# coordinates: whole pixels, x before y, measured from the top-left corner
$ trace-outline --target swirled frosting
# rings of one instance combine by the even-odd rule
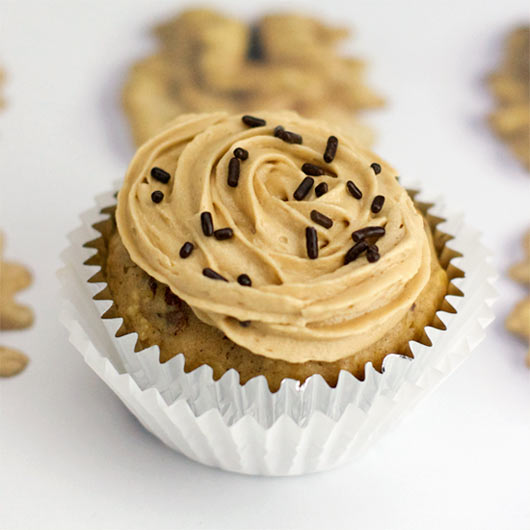
[[[129,168],[119,194],[116,217],[120,236],[133,261],[151,276],[164,283],[190,306],[199,319],[220,329],[230,340],[258,354],[291,362],[334,361],[354,354],[378,340],[401,319],[429,280],[431,253],[422,218],[405,190],[399,184],[391,167],[325,123],[307,120],[292,112],[256,113],[267,122],[265,126],[247,127],[240,116],[221,113],[183,115],[139,149]],[[365,254],[345,265],[345,254],[353,246],[352,232],[368,226],[385,226],[386,234],[377,241],[380,259],[370,263]],[[326,174],[314,177],[315,185],[326,181],[329,192],[317,197],[313,187],[303,200],[295,200],[292,195],[306,175],[300,169],[305,162],[323,167]],[[202,212],[211,212],[214,228],[231,228],[234,236],[223,241],[204,234],[200,224]],[[228,168],[235,148],[248,150],[248,159],[240,162],[240,175],[237,187],[227,185]],[[318,259],[309,259],[306,244],[306,227],[315,227],[318,239]],[[302,136],[303,144],[292,144],[274,136],[274,128],[279,125]],[[329,135],[338,137],[338,148],[333,162],[325,163],[323,157]],[[317,210],[334,221],[330,229],[311,221],[311,210]],[[167,184],[150,175],[153,167],[163,168],[171,176]],[[375,214],[371,209],[373,198],[379,195],[385,196],[383,209]],[[354,198],[345,184],[351,179],[362,193],[362,199]],[[184,259],[178,254],[185,241],[195,246],[190,256]],[[214,270],[228,281],[215,280],[202,274],[205,267]],[[236,278],[247,273],[253,285],[240,285]],[[162,201],[154,202],[152,192],[162,191]],[[375,161],[383,168],[377,175],[371,166]]]

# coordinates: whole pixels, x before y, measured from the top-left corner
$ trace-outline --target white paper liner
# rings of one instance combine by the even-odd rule
[[[137,333],[114,337],[123,319],[101,319],[113,302],[91,298],[105,287],[105,283],[88,283],[99,268],[82,264],[97,251],[82,245],[101,236],[91,225],[109,218],[100,209],[115,204],[114,191],[97,197],[97,206],[81,215],[82,225],[69,235],[70,244],[62,255],[64,266],[59,272],[64,300],[61,320],[68,330],[70,340],[91,367],[122,400],[143,425],[170,447],[201,463],[240,473],[267,475],[294,475],[330,469],[357,456],[393,425],[423,396],[433,389],[463,361],[484,337],[484,329],[494,318],[491,307],[496,298],[493,282],[496,278],[488,252],[481,244],[479,234],[465,225],[461,216],[449,215],[438,199],[432,200],[421,192],[414,200],[435,204],[428,213],[447,220],[438,225],[438,229],[453,236],[446,246],[461,253],[462,257],[453,258],[450,263],[466,274],[451,281],[465,296],[445,296],[457,313],[439,311],[437,315],[447,329],[425,328],[432,346],[411,342],[414,358],[391,354],[383,360],[383,373],[376,372],[371,363],[366,364],[365,381],[360,381],[346,371],[341,372],[337,386],[332,389],[319,374],[302,383],[289,379],[284,380],[278,392],[271,394],[264,376],[259,376],[240,386],[236,370],[230,370],[217,381],[213,380],[211,367],[202,366],[189,373],[184,372],[184,356],[180,354],[164,364],[159,363],[159,351],[157,346],[134,353]]]

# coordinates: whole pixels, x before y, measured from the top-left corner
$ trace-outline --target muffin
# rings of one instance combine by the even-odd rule
[[[362,453],[424,395],[453,371],[483,338],[485,326],[492,320],[492,271],[478,234],[425,195],[401,186],[393,168],[326,123],[304,119],[292,112],[258,112],[248,115],[219,113],[183,115],[138,150],[118,190],[98,198],[96,207],[82,215],[82,224],[71,236],[60,276],[66,301],[62,317],[72,341],[88,363],[146,427],[170,447],[201,463],[244,474],[293,475],[330,469]]]
[[[431,324],[447,293],[448,279],[434,246],[432,227],[397,180],[395,170],[322,122],[309,121],[289,112],[261,113],[255,118],[221,113],[184,115],[140,149],[131,164],[107,230],[98,262],[107,288],[103,294],[115,303],[105,316],[124,319],[119,334],[138,333],[137,350],[159,345],[161,363],[183,352],[188,372],[204,364],[212,367],[215,379],[234,368],[242,383],[263,374],[274,392],[286,377],[302,382],[318,373],[333,387],[343,369],[362,379],[367,361],[380,370],[385,356],[390,353],[410,355],[409,341],[422,339],[425,326]]]

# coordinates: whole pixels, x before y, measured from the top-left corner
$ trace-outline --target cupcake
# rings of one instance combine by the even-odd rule
[[[139,149],[129,167],[115,201],[110,201],[97,217],[91,212],[72,240],[74,245],[97,229],[97,237],[82,241],[91,255],[82,266],[78,249],[66,254],[65,291],[71,302],[64,320],[79,336],[72,341],[147,427],[169,445],[202,462],[245,473],[292,474],[326,469],[347,460],[389,425],[421,394],[440,380],[464,358],[490,319],[489,305],[492,298],[486,254],[475,236],[458,221],[452,227],[436,209],[402,186],[391,166],[328,124],[304,119],[292,112],[263,112],[245,116],[220,113],[182,115]],[[97,312],[87,316],[86,293],[94,294]],[[466,264],[476,268],[470,281]]]

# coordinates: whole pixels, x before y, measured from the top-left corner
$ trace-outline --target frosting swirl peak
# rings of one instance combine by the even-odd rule
[[[257,354],[297,363],[310,360],[333,361],[354,354],[378,340],[401,319],[430,278],[430,249],[422,217],[388,165],[324,123],[307,120],[291,112],[257,113],[267,124],[255,126],[245,125],[240,115],[232,116],[222,113],[183,115],[139,149],[129,168],[119,195],[116,217],[120,236],[133,261],[151,276],[164,283],[191,307],[198,318],[220,329],[231,340]],[[385,234],[376,242],[381,259],[369,263],[366,252],[345,265],[345,255],[353,245],[352,233],[369,226],[385,227]],[[202,213],[210,212],[214,230],[229,228],[220,237],[204,235]],[[239,179],[228,182],[230,162],[237,147],[249,153],[247,158],[238,151]],[[329,164],[322,158],[330,135],[339,138],[335,158]],[[309,259],[306,232],[317,234],[318,258]],[[293,195],[304,179],[314,179],[305,196],[296,200]],[[282,136],[280,126],[303,137],[301,144]],[[381,211],[371,207],[376,196],[385,197]],[[316,185],[326,182],[328,190],[325,194],[315,194]],[[346,182],[353,181],[363,197],[357,198]],[[193,243],[192,253],[188,244],[184,259],[179,251],[186,242]],[[333,222],[319,223],[315,210]],[[216,272],[228,281],[217,281],[206,269]],[[152,168],[161,168],[170,175],[169,181],[158,172]],[[247,275],[251,282],[238,283],[240,275]]]

